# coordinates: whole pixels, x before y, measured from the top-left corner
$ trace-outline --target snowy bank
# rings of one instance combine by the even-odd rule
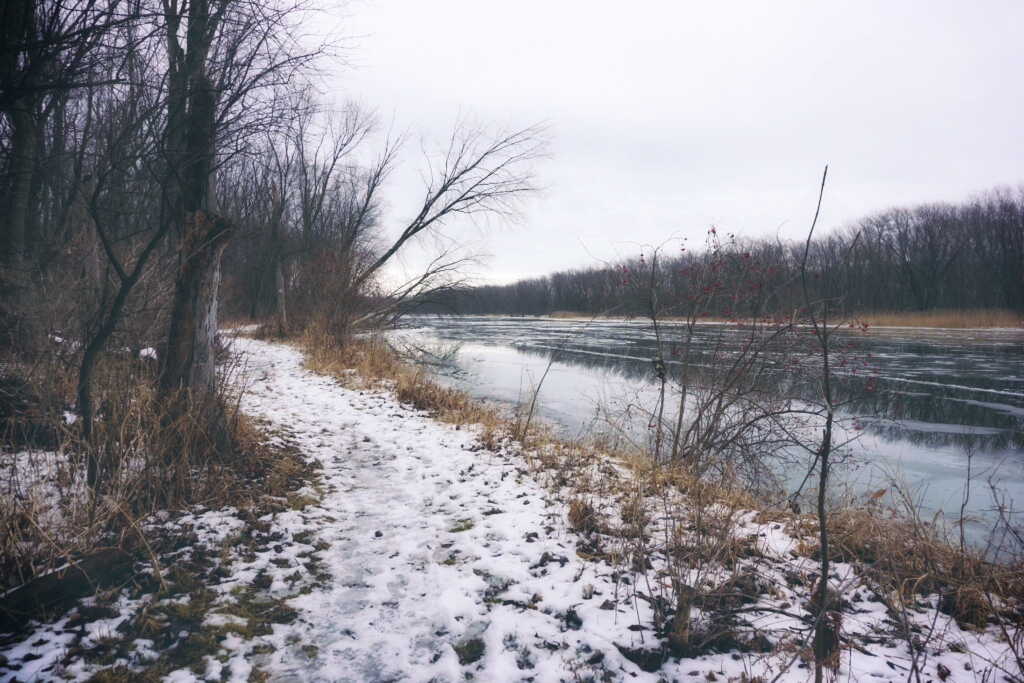
[[[190,633],[172,628],[181,604],[204,594],[201,629],[210,647],[196,666],[164,672],[169,681],[242,681],[266,678],[283,681],[564,681],[809,680],[807,606],[815,563],[794,551],[801,543],[784,524],[742,514],[738,527],[750,550],[739,565],[721,571],[749,577],[740,598],[730,603],[736,645],[681,658],[672,655],[655,613],[671,612],[672,588],[657,564],[628,569],[570,531],[566,494],[510,444],[495,452],[482,448],[473,429],[438,423],[382,391],[352,390],[302,369],[302,354],[288,346],[237,338],[232,350],[243,358],[244,411],[267,422],[266,438],[297,449],[318,468],[319,479],[284,508],[254,520],[237,510],[198,510],[181,517],[151,520],[151,529],[188,530],[192,544],[161,556],[165,569],[200,554],[216,562],[207,590],[169,599],[129,588],[89,603],[53,624],[37,624],[30,636],[0,641],[0,680],[85,680],[107,667],[141,671],[165,649],[185,646]],[[859,578],[856,566],[838,565],[833,579],[846,605],[837,678],[858,681],[906,681],[916,669],[923,680],[990,681],[1019,676],[1009,645],[997,629],[965,631],[925,600],[899,604]],[[116,639],[131,640],[113,661],[98,662],[87,653]],[[106,612],[84,624],[78,613],[101,602]],[[694,608],[692,631],[715,617]]]

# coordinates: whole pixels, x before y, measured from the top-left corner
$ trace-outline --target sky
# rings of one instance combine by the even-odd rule
[[[537,168],[545,195],[527,205],[523,220],[511,227],[482,231],[467,225],[460,235],[491,254],[481,278],[501,283],[628,256],[682,237],[702,242],[709,227],[747,237],[805,238],[812,221],[825,165],[830,168],[817,230],[830,231],[890,207],[940,201],[960,202],[995,187],[1024,184],[1023,3],[1014,1],[830,2],[531,0],[359,0],[348,5],[342,25],[350,38],[349,67],[331,81],[336,93],[376,109],[386,128],[444,139],[460,114],[514,129],[546,121],[551,135],[551,157]],[[389,190],[387,224],[393,231],[421,196],[415,150]]]

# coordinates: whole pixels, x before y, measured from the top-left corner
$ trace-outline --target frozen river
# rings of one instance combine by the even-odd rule
[[[839,336],[834,346],[844,352],[840,381],[854,395],[868,377],[874,388],[861,400],[844,407],[841,437],[854,439],[846,448],[862,466],[842,478],[859,490],[876,490],[895,475],[905,493],[914,497],[928,516],[940,510],[959,515],[969,471],[972,482],[966,510],[989,523],[974,524],[975,533],[990,525],[999,504],[1008,510],[1010,521],[1024,505],[1024,331],[885,328]],[[608,429],[610,416],[630,415],[629,406],[648,406],[632,414],[641,415],[657,401],[656,378],[652,366],[656,341],[649,322],[635,321],[476,317],[414,317],[402,335],[411,342],[454,351],[454,361],[440,373],[442,380],[480,397],[511,406],[528,401],[539,384],[537,415],[570,437]],[[712,366],[724,351],[723,335],[745,336],[746,330],[707,325],[700,326],[691,346],[690,365],[695,371]],[[670,372],[680,364],[670,351],[682,337],[678,330],[663,329],[662,341]],[[788,391],[815,391],[812,383],[803,389],[789,385]],[[994,499],[989,484],[995,485],[1002,496]]]

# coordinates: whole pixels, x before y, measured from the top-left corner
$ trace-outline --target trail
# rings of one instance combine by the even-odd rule
[[[272,641],[275,651],[252,660],[242,648],[225,666],[241,676],[249,663],[273,672],[273,680],[386,681],[460,680],[469,671],[482,680],[562,680],[592,668],[640,674],[638,667],[622,658],[603,630],[621,631],[626,645],[635,646],[626,627],[632,615],[599,608],[602,598],[590,598],[593,610],[582,609],[582,586],[595,581],[594,568],[577,558],[561,504],[553,501],[517,456],[481,451],[474,432],[438,423],[379,392],[345,390],[333,380],[303,371],[298,350],[240,338],[233,343],[246,360],[244,411],[287,427],[288,440],[321,465],[322,490],[318,503],[276,516],[271,526],[294,557],[306,545],[295,538],[327,545],[317,556],[331,575],[326,585],[288,601],[302,615],[295,624],[275,627]],[[285,588],[293,566],[276,567],[263,555],[252,562],[251,571],[275,569],[278,574],[270,588]],[[235,563],[235,575],[246,574],[244,563]]]

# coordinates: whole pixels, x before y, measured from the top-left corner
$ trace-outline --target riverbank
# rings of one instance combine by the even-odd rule
[[[1021,314],[1002,310],[936,310],[921,312],[868,312],[857,314],[856,319],[866,322],[873,327],[906,327],[956,329],[978,329],[985,328],[1018,329],[1024,328],[1024,318]]]
[[[919,312],[914,311],[904,312],[870,311],[849,315],[850,319],[859,323],[865,323],[870,327],[902,327],[952,329],[982,329],[987,328],[1010,329],[1024,329],[1024,315],[1004,310],[935,310]],[[553,311],[547,316],[554,319],[591,319],[595,316],[573,311]],[[729,318],[715,317],[708,317],[701,320],[726,323],[734,320]],[[679,320],[672,317],[665,320]]]
[[[124,588],[87,599],[54,623],[32,625],[31,632],[0,641],[2,680],[188,680],[513,681],[808,680],[814,573],[814,526],[797,515],[756,511],[744,499],[694,490],[683,496],[684,482],[649,476],[592,450],[539,440],[524,450],[498,422],[485,426],[443,422],[397,398],[393,381],[379,385],[339,368],[348,383],[304,370],[302,353],[286,345],[235,339],[244,411],[259,420],[267,444],[299,454],[316,474],[271,508],[194,510],[146,519],[146,535],[180,539],[155,557],[170,585],[165,591],[143,577],[155,575],[153,561]],[[926,578],[895,589],[876,580],[885,557],[848,558],[835,565],[831,580],[842,616],[833,663],[841,680],[903,681],[912,674],[958,681],[1019,677],[1020,634],[1006,622],[1020,605],[989,595],[990,614],[977,615],[977,623],[957,623],[944,599],[952,594]]]

